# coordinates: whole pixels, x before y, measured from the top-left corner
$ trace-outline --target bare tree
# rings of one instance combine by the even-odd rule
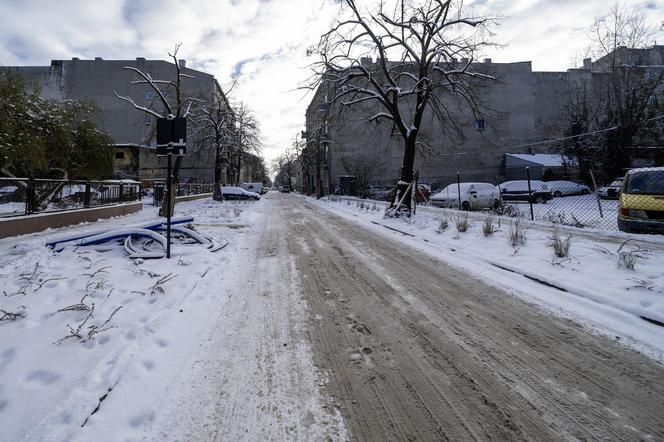
[[[182,43],[176,44],[173,52],[169,54],[173,61],[175,69],[175,78],[169,80],[153,79],[150,74],[132,66],[125,66],[123,69],[129,70],[135,73],[137,78],[130,83],[134,85],[148,85],[154,92],[156,97],[163,107],[161,112],[151,108],[139,105],[130,97],[126,96],[122,96],[115,92],[115,94],[118,98],[127,102],[136,109],[157,118],[166,118],[170,116],[187,118],[191,117],[191,110],[194,103],[201,100],[194,97],[183,97],[182,79],[188,78],[193,80],[193,76],[183,73],[177,57]],[[170,209],[173,213],[175,204],[175,191],[179,177],[182,160],[182,156],[177,156],[173,168],[173,180],[172,185]],[[169,92],[174,90],[175,102],[171,104],[166,96],[173,96]],[[160,212],[160,216],[165,216],[166,205],[162,205]]]
[[[280,182],[282,186],[285,185],[290,189],[292,185],[292,180],[295,171],[296,155],[292,149],[286,149],[283,153],[273,160],[272,167],[273,170],[276,174],[274,182],[275,186]]]
[[[584,101],[580,104],[585,107],[588,118],[587,129],[594,130],[612,129],[605,132],[594,140],[595,144],[601,146],[596,159],[600,162],[605,179],[612,179],[623,174],[625,169],[630,166],[630,149],[639,138],[645,135],[643,130],[647,128],[646,120],[663,108],[654,98],[664,85],[664,69],[658,66],[649,66],[647,62],[639,59],[634,49],[644,49],[654,42],[654,29],[647,25],[645,15],[624,3],[616,2],[607,17],[596,18],[590,29],[591,46],[590,52],[596,59],[595,64],[597,69],[608,74],[594,82],[592,94],[587,94],[591,102]]]
[[[198,143],[202,148],[209,148],[214,149],[215,155],[214,178],[214,194],[215,198],[222,198],[220,187],[222,180],[222,167],[230,149],[234,147],[235,139],[235,113],[227,99],[230,93],[230,89],[227,93],[222,93],[214,103],[202,102],[198,108],[194,122],[197,127]]]
[[[311,194],[313,191],[313,187],[311,182],[316,164],[316,146],[311,145],[313,142],[308,143],[300,138],[299,133],[295,139],[292,146],[293,157],[301,169],[304,176],[305,185],[303,191],[307,194]]]
[[[474,62],[486,46],[490,45],[488,27],[496,20],[490,17],[465,15],[462,2],[447,0],[401,0],[381,1],[375,10],[362,9],[356,0],[341,0],[342,8],[338,22],[322,36],[318,45],[309,51],[321,59],[313,65],[316,75],[308,87],[315,88],[326,82],[332,91],[331,103],[340,103],[342,107],[373,105],[376,111],[368,120],[374,122],[388,120],[404,141],[404,152],[398,196],[403,194],[414,175],[414,162],[420,128],[426,110],[430,111],[441,126],[459,132],[460,128],[455,121],[455,110],[461,100],[477,117],[481,112],[473,84],[477,80],[493,80],[492,76],[478,71]],[[377,56],[376,63],[369,62],[366,57]]]
[[[250,154],[257,155],[261,153],[260,134],[260,129],[259,124],[253,112],[247,104],[241,102],[235,109],[236,125],[235,131],[236,141],[233,147],[236,157],[235,171],[236,171],[235,177],[236,185],[240,184],[242,166],[245,155]]]
[[[381,177],[384,171],[384,164],[380,159],[372,157],[362,152],[360,155],[348,156],[342,156],[339,160],[346,172],[355,177],[355,189],[359,197],[364,197],[371,181]]]

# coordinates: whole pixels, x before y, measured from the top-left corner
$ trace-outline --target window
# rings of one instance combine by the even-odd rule
[[[477,119],[475,122],[475,126],[477,131],[484,131],[485,129],[485,120],[483,119]]]
[[[154,97],[153,91],[149,90],[146,93],[146,99],[148,100],[152,100]]]
[[[146,115],[145,118],[145,125],[151,125],[152,121],[152,118],[151,117]]]
[[[125,157],[124,152],[116,152],[115,155],[115,159],[124,159]]]

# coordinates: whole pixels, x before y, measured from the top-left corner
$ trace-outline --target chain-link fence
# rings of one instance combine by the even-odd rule
[[[206,194],[209,193],[213,193],[214,189],[214,184],[206,183],[205,184],[199,183],[184,183],[182,184],[178,184],[176,188],[176,197],[185,196]],[[166,193],[166,182],[153,182],[153,204],[156,206],[161,206]]]
[[[141,189],[140,183],[131,180],[81,181],[11,178],[0,178],[0,217],[7,217],[46,212],[62,211],[123,203],[123,202],[140,201]]]
[[[471,179],[465,180],[463,172],[458,173],[453,181],[432,186],[422,186],[421,193],[426,195],[426,205],[451,209],[485,211],[494,214],[528,219],[578,227],[631,232],[664,233],[664,167],[650,167],[630,169],[625,175],[606,182],[599,181],[591,170],[588,174],[588,183],[582,181],[580,174],[568,173],[559,176],[526,167],[511,167],[506,175],[509,179],[492,182],[479,182]],[[381,187],[379,192],[370,193],[368,197],[380,200],[389,199],[389,195],[393,195],[393,187]]]
[[[499,214],[579,227],[640,232],[664,232],[664,168],[658,167],[631,169],[625,176],[608,183],[597,184],[591,172],[591,183],[587,184],[571,179],[532,179],[530,167],[510,169],[510,175],[513,179],[497,183],[466,182],[461,172],[457,176],[457,181],[441,189],[433,189],[429,199],[429,205],[464,210],[484,210]]]

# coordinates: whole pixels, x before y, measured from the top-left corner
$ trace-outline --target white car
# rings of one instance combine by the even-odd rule
[[[539,180],[515,180],[502,183],[498,185],[503,201],[527,201],[533,203],[545,203],[553,198],[553,194],[547,185],[547,184]]]
[[[233,200],[250,200],[248,199],[256,200],[260,200],[260,195],[255,192],[251,192],[241,188],[242,187],[226,186],[221,186],[221,192],[224,199]]]
[[[613,181],[610,185],[601,187],[596,192],[599,197],[605,199],[619,199],[620,194],[624,178],[620,177]]]
[[[590,189],[588,186],[571,181],[561,180],[555,181],[547,181],[546,184],[551,192],[552,192],[554,197],[557,197],[573,195],[585,195],[590,193]]]
[[[498,207],[501,203],[501,197],[500,190],[495,186],[489,183],[455,183],[449,185],[439,192],[430,197],[430,204],[438,207],[455,208],[461,207],[464,210],[468,210],[489,209]],[[459,202],[459,187],[461,195],[461,202]]]

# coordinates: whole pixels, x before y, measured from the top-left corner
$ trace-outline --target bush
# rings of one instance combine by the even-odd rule
[[[441,233],[449,227],[449,222],[447,218],[444,217],[439,220],[439,226],[436,231],[438,232],[436,233]]]
[[[524,245],[527,241],[526,234],[525,230],[521,226],[518,219],[512,223],[508,232],[508,242],[512,247],[516,247],[520,245]]]
[[[623,267],[629,270],[634,270],[636,262],[642,257],[638,254],[633,251],[627,251],[623,252],[619,252],[619,256],[618,265],[619,267]]]
[[[463,216],[457,216],[455,222],[457,230],[460,233],[466,232],[468,229],[470,225],[467,213]]]
[[[484,220],[483,227],[483,233],[485,237],[487,237],[495,233],[496,229],[493,223],[493,219],[490,215]]]
[[[554,250],[556,257],[561,258],[565,258],[569,256],[569,251],[571,243],[571,234],[564,241],[556,230],[551,238],[551,244]]]
[[[501,201],[500,205],[492,209],[493,213],[500,216],[506,216],[516,218],[522,217],[523,214],[521,212],[515,205],[507,204]]]

